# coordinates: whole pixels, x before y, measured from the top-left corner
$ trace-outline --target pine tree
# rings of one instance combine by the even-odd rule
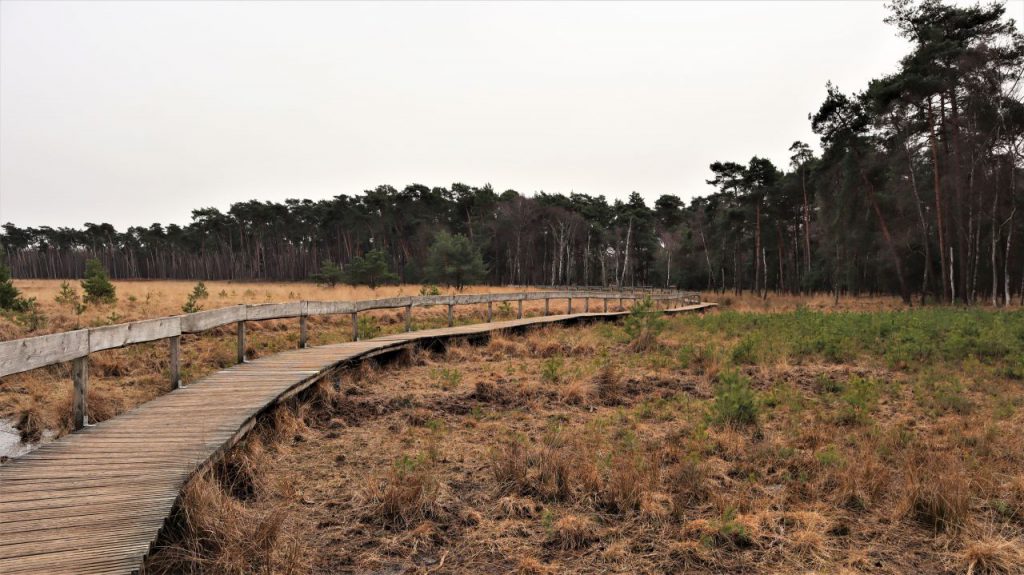
[[[106,270],[98,259],[91,259],[86,262],[86,267],[85,278],[81,281],[81,285],[85,293],[84,299],[86,303],[111,304],[117,301],[116,293],[116,289],[110,281]]]
[[[347,267],[344,273],[345,282],[351,285],[366,285],[373,289],[379,285],[397,280],[397,276],[389,271],[385,253],[381,250],[376,249],[368,252],[363,256],[356,256]]]
[[[458,234],[454,235],[442,231],[437,236],[428,254],[426,268],[428,277],[433,281],[461,290],[465,285],[481,281],[486,275],[487,271],[480,252],[467,237]]]
[[[321,263],[320,271],[311,277],[318,285],[333,287],[344,279],[344,274],[340,267],[330,260],[325,259]]]
[[[0,262],[0,310],[17,311],[25,311],[29,306],[28,301],[21,297],[21,293],[13,284],[10,273],[10,269],[4,264]]]

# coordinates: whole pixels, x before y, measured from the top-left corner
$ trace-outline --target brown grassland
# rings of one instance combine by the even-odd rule
[[[55,301],[61,280],[15,280],[24,297],[36,297],[40,314],[39,325],[30,325],[26,319],[12,315],[0,316],[0,341],[90,327],[182,314],[182,307],[195,284],[182,281],[116,281],[118,300],[114,305],[89,305],[81,316]],[[170,390],[167,346],[162,341],[95,353],[90,356],[90,376],[87,403],[90,422],[104,421]],[[61,364],[0,379],[0,420],[11,420],[26,441],[35,442],[45,434],[58,437],[70,431],[72,390],[70,380],[70,364]],[[307,283],[261,283],[207,282],[208,298],[199,301],[204,310],[240,304],[275,303],[304,300],[356,300],[420,294],[421,285],[385,286],[375,289],[348,286],[322,287]],[[235,364],[235,327],[225,327],[182,337],[181,373],[184,384]],[[246,356],[252,359],[298,346],[298,320],[248,322]],[[309,318],[309,346],[351,341],[351,322],[347,316]],[[398,310],[363,313],[362,333],[367,336],[404,330],[404,318]],[[445,306],[414,310],[413,329],[440,327],[448,323]],[[486,306],[458,306],[455,311],[456,324],[485,321]],[[475,286],[467,288],[465,293],[508,292],[510,288]],[[513,318],[517,308],[494,307],[495,318]],[[540,315],[544,304],[530,301],[524,308],[526,315]],[[551,312],[565,311],[565,300],[551,303]],[[76,280],[68,282],[81,293]]]
[[[382,365],[371,362],[329,378],[294,403],[279,407],[221,461],[189,482],[149,565],[151,572],[276,573],[1023,573],[1024,535],[1024,313],[936,308],[905,310],[887,300],[854,300],[834,314],[828,298],[768,302],[734,297],[729,306],[763,313],[733,310],[669,318],[637,313],[623,321],[497,334],[482,342],[453,342],[444,350],[414,350]]]

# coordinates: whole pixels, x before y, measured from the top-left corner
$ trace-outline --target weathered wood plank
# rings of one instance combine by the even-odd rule
[[[195,333],[241,321],[246,320],[246,304],[238,305],[204,311],[197,312],[180,316],[181,325],[180,329],[182,333]]]
[[[302,313],[304,302],[296,302],[261,304],[254,304],[246,306],[246,319],[251,321],[258,320],[283,319],[288,318],[299,317]]]
[[[131,344],[149,342],[179,336],[180,332],[180,317],[171,317],[120,324],[89,329],[89,351],[93,352],[122,347]]]
[[[89,329],[74,331],[22,339],[5,342],[0,342],[0,377],[66,361],[85,356],[89,353]]]
[[[344,301],[307,301],[307,314],[313,316],[323,315],[344,314],[352,313],[355,309],[354,302]]]
[[[355,311],[361,311],[377,309],[385,309],[403,307],[411,304],[415,298],[407,297],[398,297],[369,300],[364,300],[352,302]]]
[[[87,406],[86,402],[88,378],[88,356],[73,359],[72,373],[73,385],[72,416],[74,430],[81,429],[87,424]]]

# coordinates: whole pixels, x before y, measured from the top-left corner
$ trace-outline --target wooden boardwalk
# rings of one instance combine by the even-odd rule
[[[198,469],[237,442],[253,426],[258,415],[310,385],[339,364],[425,340],[465,336],[506,329],[586,318],[616,317],[629,312],[612,312],[546,316],[395,334],[367,340],[283,352],[226,369],[146,403],[122,415],[61,438],[0,467],[0,574],[39,573],[129,573],[138,571],[187,479]],[[697,304],[666,310],[672,312],[704,310],[716,304]]]

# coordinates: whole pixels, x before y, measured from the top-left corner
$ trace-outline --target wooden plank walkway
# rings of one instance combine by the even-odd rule
[[[586,318],[616,317],[629,312],[609,312],[554,315],[395,334],[367,340],[288,351],[228,368],[146,403],[122,415],[61,438],[0,467],[0,574],[41,573],[128,573],[137,572],[185,483],[198,468],[237,442],[253,426],[259,414],[314,383],[320,376],[342,363],[423,340],[464,336],[506,329]],[[699,311],[716,305],[699,304],[666,310],[670,312]]]

